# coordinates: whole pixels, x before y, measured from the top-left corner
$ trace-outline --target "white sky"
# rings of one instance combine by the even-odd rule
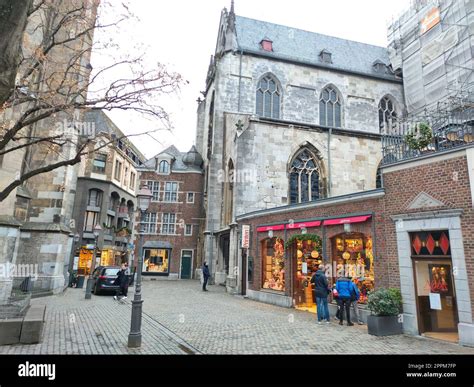
[[[170,114],[174,129],[172,133],[163,131],[153,134],[163,145],[145,136],[131,138],[136,146],[149,158],[160,152],[164,147],[174,144],[180,151],[187,151],[193,144],[195,139],[197,99],[204,88],[210,57],[214,53],[221,11],[225,7],[230,8],[230,0],[129,0],[130,10],[140,18],[140,23],[134,23],[129,32],[124,31],[120,37],[120,50],[133,52],[136,43],[146,46],[147,62],[152,63],[160,62],[168,65],[169,70],[179,72],[189,83],[176,96],[163,96],[162,103]],[[387,41],[387,24],[409,7],[410,0],[280,0],[235,0],[235,10],[237,15],[258,19],[333,36],[386,47]],[[137,133],[158,127],[160,123],[154,123],[133,114],[119,111],[108,113],[125,134]]]

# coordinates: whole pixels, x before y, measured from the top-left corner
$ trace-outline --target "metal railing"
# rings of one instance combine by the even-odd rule
[[[445,151],[451,149],[469,146],[474,144],[474,107],[470,107],[464,109],[443,114],[433,115],[423,115],[406,118],[394,124],[388,133],[382,133],[382,147],[383,157],[382,164],[386,165],[409,159],[415,158],[429,153]],[[416,127],[422,123],[428,124],[432,131],[432,139],[430,143],[422,149],[414,149],[410,147],[407,141],[407,135],[415,133]]]

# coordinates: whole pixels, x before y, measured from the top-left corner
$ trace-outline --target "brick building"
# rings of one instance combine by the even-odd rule
[[[190,151],[183,153],[171,146],[146,162],[139,170],[139,180],[140,186],[147,185],[152,192],[153,196],[142,230],[144,231],[143,258],[144,256],[142,272],[144,278],[165,279],[187,279],[194,278],[194,272],[198,266],[198,243],[202,219],[202,191],[203,183],[202,158],[193,145]],[[137,255],[139,247],[137,243]]]
[[[382,167],[384,187],[376,190],[331,198],[312,203],[282,207],[250,213],[237,218],[239,225],[249,225],[251,233],[249,251],[243,250],[244,261],[241,287],[248,297],[265,302],[304,309],[314,307],[311,295],[306,292],[307,282],[318,263],[334,265],[351,263],[363,265],[365,272],[358,282],[363,294],[371,288],[388,287],[401,288],[404,312],[404,329],[406,333],[459,341],[466,345],[474,345],[474,326],[472,317],[474,312],[474,287],[471,282],[474,277],[473,241],[474,223],[473,209],[474,203],[474,147],[469,143],[460,147],[399,161]],[[310,255],[316,248],[303,242],[318,235],[323,243],[316,257]],[[430,294],[440,294],[440,310],[430,308]],[[446,283],[446,289],[437,292],[434,288],[438,274]],[[297,234],[297,241],[287,244]],[[282,252],[277,243],[286,247]],[[303,261],[309,266],[302,269]],[[361,299],[362,309],[365,300]]]

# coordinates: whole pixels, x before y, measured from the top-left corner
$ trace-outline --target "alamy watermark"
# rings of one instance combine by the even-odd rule
[[[9,263],[4,264],[0,264],[0,280],[9,280],[15,277],[30,277],[36,280],[38,279],[38,275],[39,271],[38,268],[38,264],[13,264]]]
[[[61,121],[55,122],[55,135],[70,138],[75,138],[76,136],[83,137],[90,139],[94,139],[97,134],[96,126],[95,122],[81,120],[80,115],[76,112],[72,121],[65,118]]]
[[[254,169],[249,169],[231,170],[219,169],[217,175],[218,183],[256,183],[258,179],[257,178],[257,171]]]

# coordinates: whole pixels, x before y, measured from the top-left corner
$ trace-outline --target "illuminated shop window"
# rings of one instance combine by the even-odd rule
[[[160,274],[158,273],[169,273],[169,250],[165,249],[145,249],[144,254],[143,272]]]
[[[279,238],[270,238],[272,239],[267,239],[262,242],[262,251],[263,283],[262,287],[265,289],[284,292],[285,290],[285,276],[284,247],[283,240]]]

